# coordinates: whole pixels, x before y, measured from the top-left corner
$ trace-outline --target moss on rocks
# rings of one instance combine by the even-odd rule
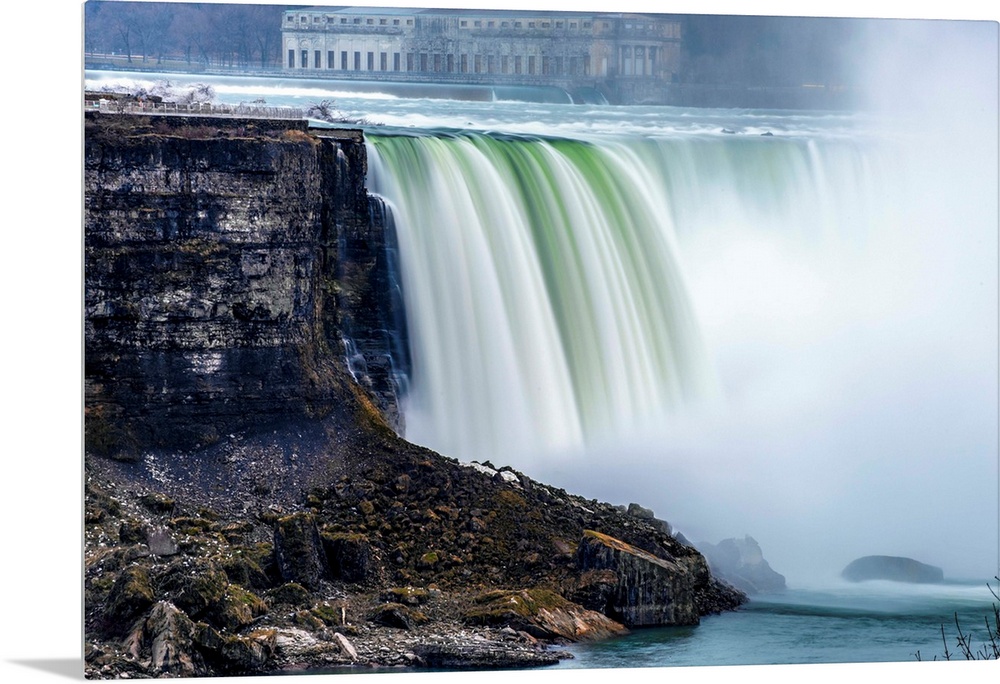
[[[155,596],[147,569],[141,566],[135,565],[126,568],[120,573],[111,588],[104,605],[104,612],[106,627],[110,632],[122,632],[129,627],[130,623],[153,604]]]

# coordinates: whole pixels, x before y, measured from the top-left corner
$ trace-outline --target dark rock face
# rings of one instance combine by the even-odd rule
[[[784,576],[774,571],[764,558],[758,543],[750,535],[742,539],[728,538],[715,545],[708,543],[700,543],[696,546],[705,556],[713,573],[717,576],[750,595],[761,593],[783,591],[786,587]]]
[[[103,118],[88,112],[84,168],[86,445],[88,452],[133,457],[148,448],[187,448],[214,443],[231,431],[266,428],[300,416],[322,415],[345,401],[346,388],[334,381],[331,366],[344,365],[350,351],[364,372],[355,373],[387,417],[397,415],[391,373],[377,371],[391,364],[394,322],[402,317],[391,309],[385,219],[372,213],[365,188],[366,156],[360,131],[344,131],[323,139],[305,134],[303,122],[218,122],[150,117]],[[218,128],[213,136],[206,132],[206,122]]]
[[[708,573],[701,555],[669,559],[656,556],[619,540],[591,530],[586,530],[577,552],[577,563],[582,571],[611,570],[617,578],[617,583],[603,582],[608,587],[607,602],[602,612],[630,627],[699,624],[699,611],[695,601],[695,587],[699,580],[706,580]]]
[[[329,576],[328,564],[314,516],[308,513],[297,513],[277,520],[274,532],[274,548],[275,560],[282,578],[287,582],[294,582],[311,589],[318,588],[322,579]]]
[[[845,567],[841,574],[847,580],[856,582],[877,579],[911,583],[935,583],[943,581],[943,572],[941,568],[925,564],[906,557],[880,556],[867,556],[855,560]]]

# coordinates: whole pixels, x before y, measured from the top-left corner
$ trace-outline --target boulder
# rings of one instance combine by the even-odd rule
[[[314,590],[318,588],[321,580],[328,574],[327,564],[315,518],[311,513],[296,513],[277,520],[274,530],[274,551],[276,563],[281,576],[287,582],[294,582]]]
[[[943,581],[943,572],[941,568],[925,564],[910,558],[874,555],[856,559],[846,566],[841,574],[843,578],[853,582],[869,580],[887,580],[910,583],[937,583]]]
[[[696,545],[706,558],[713,574],[750,595],[760,593],[783,591],[786,587],[784,576],[774,571],[764,558],[759,545],[752,537],[746,536],[742,539],[728,538],[715,545],[705,542]]]
[[[148,653],[151,672],[158,674],[186,677],[195,676],[207,673],[203,660],[195,647],[194,637],[196,632],[195,625],[185,613],[170,602],[161,601],[155,604],[144,620],[136,624],[132,632],[125,641],[126,650],[136,659]]]
[[[617,576],[617,583],[607,593],[607,603],[601,607],[601,612],[628,627],[680,625],[692,625],[699,623],[699,611],[695,601],[695,587],[702,579],[707,580],[707,567],[695,567],[705,563],[699,554],[674,560],[658,557],[622,541],[592,530],[585,530],[577,551],[577,566],[582,573],[594,570],[610,570]],[[601,582],[612,586],[607,576]]]
[[[518,591],[492,591],[475,599],[475,606],[466,612],[465,619],[469,624],[511,628],[538,638],[549,639],[562,638],[571,641],[598,640],[620,635],[628,631],[623,625],[598,612],[590,610],[546,589],[531,589]]]
[[[396,603],[390,603],[379,607],[370,617],[371,620],[385,626],[400,629],[409,630],[426,623],[430,620],[425,614],[415,609]]]
[[[142,566],[130,566],[121,572],[115,581],[108,595],[104,605],[104,615],[107,626],[110,631],[120,633],[131,626],[131,622],[141,613],[150,607],[154,601],[154,594],[147,571]]]
[[[364,583],[377,578],[379,569],[373,549],[367,538],[361,534],[331,533],[325,532],[321,534],[323,546],[333,577],[349,582]]]

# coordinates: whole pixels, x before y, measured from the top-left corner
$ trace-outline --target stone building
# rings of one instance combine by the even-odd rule
[[[624,103],[665,103],[669,85],[675,80],[679,69],[681,37],[680,22],[666,15],[540,11],[399,9],[366,7],[342,8],[313,7],[286,11],[282,17],[283,65],[285,72],[342,79],[559,87],[581,100],[596,92],[610,101]]]

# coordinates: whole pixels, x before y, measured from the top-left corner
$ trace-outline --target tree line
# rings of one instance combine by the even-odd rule
[[[87,53],[123,55],[129,64],[162,64],[165,59],[180,60],[192,66],[243,68],[268,68],[280,66],[281,14],[289,7],[273,5],[253,5],[202,3],[127,2],[92,0],[85,4],[84,27],[84,46]]]

